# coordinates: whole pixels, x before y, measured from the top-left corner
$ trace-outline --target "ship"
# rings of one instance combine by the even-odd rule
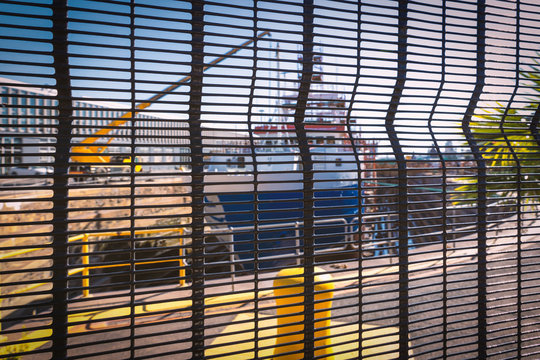
[[[208,242],[219,242],[227,245],[237,266],[245,269],[268,268],[301,262],[304,243],[304,190],[305,182],[294,120],[298,90],[280,96],[279,112],[275,119],[252,124],[252,133],[249,139],[244,139],[247,145],[234,147],[234,151],[216,152],[206,158],[204,181],[205,185],[205,222],[211,234]],[[322,80],[322,72],[314,72],[312,81],[317,84],[310,89],[304,116],[304,127],[308,141],[310,156],[313,166],[313,208],[313,236],[314,249],[317,254],[358,244],[358,217],[363,208],[360,202],[361,174],[365,161],[360,139],[353,135],[358,127],[347,119],[347,101],[336,91],[327,91]],[[321,62],[321,57],[314,58],[315,70]]]

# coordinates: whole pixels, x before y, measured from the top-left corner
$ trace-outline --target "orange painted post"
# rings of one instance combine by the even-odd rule
[[[90,252],[88,242],[89,235],[84,233],[83,237],[82,252],[83,254],[82,259],[83,269],[82,273],[83,279],[82,278],[83,292],[83,297],[90,297],[90,280],[89,276],[90,272],[89,265],[89,254]]]
[[[179,241],[180,245],[179,252],[179,265],[180,267],[179,272],[180,280],[179,282],[181,287],[185,285],[185,264],[184,259],[183,238],[183,229],[179,229]]]
[[[274,348],[274,359],[285,360],[299,360],[304,358],[303,349],[304,313],[304,285],[303,268],[291,268],[281,270],[274,281],[274,293],[276,297],[278,320],[276,344]],[[315,319],[322,319],[315,322],[315,329],[324,328],[315,332],[315,347],[325,347],[315,351],[315,356],[325,356],[324,359],[333,360],[330,333],[330,318],[334,286],[331,275],[326,273],[321,268],[315,268]],[[289,352],[295,352],[287,355],[278,355]]]

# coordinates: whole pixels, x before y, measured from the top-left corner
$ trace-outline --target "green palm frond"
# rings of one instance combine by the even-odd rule
[[[485,181],[488,200],[499,201],[503,200],[516,204],[518,195],[521,199],[521,203],[537,204],[540,199],[540,146],[534,137],[530,128],[530,122],[531,110],[537,108],[540,99],[540,64],[537,62],[530,72],[522,72],[523,78],[527,80],[531,88],[539,93],[531,99],[531,103],[521,108],[506,107],[500,103],[490,109],[483,109],[485,114],[476,115],[470,123],[470,128],[486,166],[486,177]],[[478,197],[478,176],[458,179],[460,185],[456,187],[453,199],[456,204],[474,204]]]

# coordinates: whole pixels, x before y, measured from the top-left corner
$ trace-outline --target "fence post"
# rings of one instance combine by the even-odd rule
[[[301,265],[300,252],[300,234],[299,223],[297,220],[295,223],[295,244],[296,264],[297,266]]]
[[[89,263],[90,265],[89,258],[89,247],[88,243],[89,235],[85,233],[82,240],[83,241],[82,248],[83,257],[82,258],[83,269],[82,273],[83,277],[82,279],[83,293],[83,297],[90,297],[90,280],[89,276],[90,274]]]
[[[185,285],[185,265],[184,258],[183,237],[183,228],[179,228],[179,242],[180,246],[179,251],[179,267],[180,265],[179,274],[180,279],[179,282],[181,288]]]
[[[235,262],[234,245],[233,240],[234,242],[234,236],[231,232],[228,237],[229,245],[229,255],[231,278],[231,282],[232,292],[235,292]]]

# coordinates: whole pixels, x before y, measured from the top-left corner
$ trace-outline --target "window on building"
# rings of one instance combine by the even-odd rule
[[[27,113],[27,108],[28,100],[25,96],[28,94],[24,91],[22,91],[21,90],[20,95],[22,95],[19,99],[19,104],[20,106],[19,111],[20,115],[25,116]]]

